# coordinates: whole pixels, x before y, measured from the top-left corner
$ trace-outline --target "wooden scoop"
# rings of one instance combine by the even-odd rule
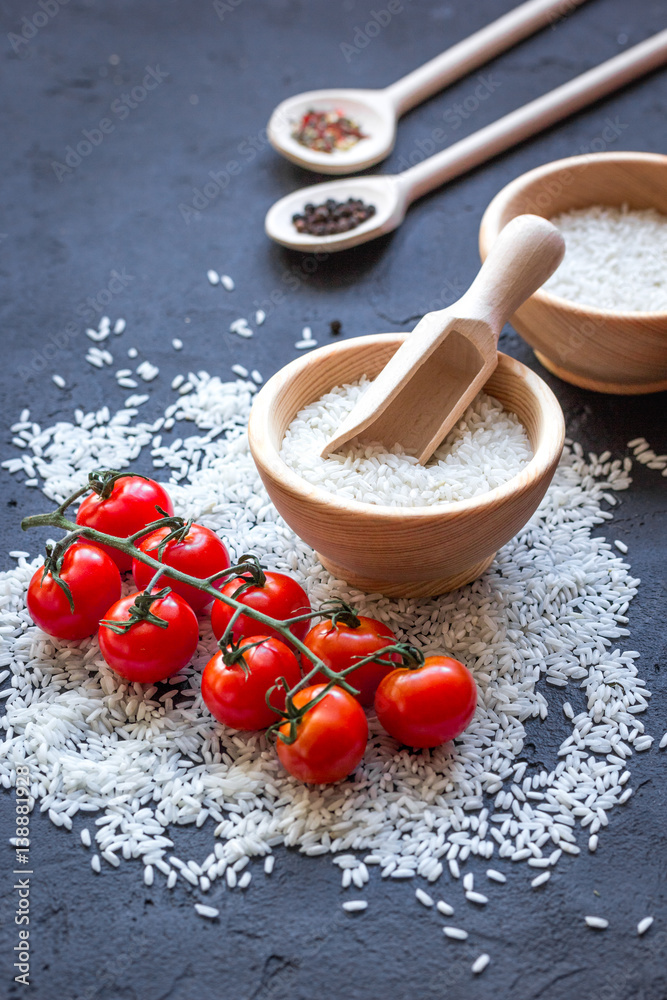
[[[546,219],[531,215],[515,217],[502,231],[469,290],[451,307],[426,314],[372,383],[322,452],[322,458],[354,439],[362,443],[379,442],[391,449],[398,445],[425,464],[491,375],[497,364],[497,342],[503,326],[525,300],[546,281],[562,260],[565,247],[561,233]]]

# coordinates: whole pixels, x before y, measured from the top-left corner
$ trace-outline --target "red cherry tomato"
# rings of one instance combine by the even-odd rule
[[[397,638],[388,626],[372,618],[350,615],[350,621],[359,621],[357,628],[341,620],[326,619],[311,628],[304,640],[305,645],[331,669],[337,672],[342,671],[357,661],[386,646],[397,642]],[[392,670],[391,666],[369,662],[347,676],[348,683],[359,690],[358,700],[367,707],[372,705],[376,689],[382,678]],[[325,683],[328,679],[321,671],[313,678],[313,683]],[[384,654],[383,659],[401,662],[400,654]],[[310,662],[303,657],[304,670],[309,670]]]
[[[115,480],[107,493],[106,488],[100,496],[96,491],[85,498],[79,508],[76,518],[77,524],[86,525],[102,532],[122,538],[127,537],[161,516],[155,507],[160,506],[168,515],[173,515],[173,503],[164,488],[152,480],[129,474]],[[122,572],[132,569],[132,557],[110,546],[100,545],[102,549],[108,553]]]
[[[42,581],[43,568],[39,568],[33,576],[29,585],[27,599],[28,610],[35,623],[50,635],[63,639],[81,639],[96,632],[100,622],[113,602],[119,599],[121,591],[121,579],[117,566],[110,557],[97,546],[79,541],[69,546],[65,551],[59,573],[60,577],[69,587],[74,603],[73,613],[65,591],[55,582],[51,573],[47,572]]]
[[[196,578],[203,579],[220,570],[224,570],[230,565],[229,554],[224,544],[212,530],[200,525],[192,524],[183,538],[169,540],[163,549],[161,561],[165,564]],[[172,591],[185,599],[195,612],[202,611],[213,599],[193,586],[164,576],[161,582],[169,585]],[[158,544],[173,530],[168,527],[162,527],[146,536],[137,543],[137,548],[159,560]],[[138,589],[142,590],[148,586],[154,575],[154,569],[134,558],[132,566],[133,576]]]
[[[318,783],[331,783],[341,780],[356,768],[362,759],[368,739],[368,724],[364,711],[358,701],[342,688],[332,687],[322,700],[309,710],[297,725],[297,738],[292,744],[286,744],[278,735],[277,744],[277,753],[280,760],[289,773],[304,782]],[[294,705],[298,708],[302,707],[323,689],[323,685],[314,685],[297,692],[293,699]],[[278,731],[289,736],[290,724],[285,722]]]
[[[458,660],[445,656],[426,657],[424,665],[414,670],[403,667],[392,670],[380,683],[375,698],[375,708],[379,721],[389,734],[406,745],[417,748],[433,747],[454,738],[464,731],[474,716],[477,700],[477,688],[471,672]]]
[[[203,700],[214,717],[225,725],[242,730],[252,730],[265,728],[278,721],[280,716],[267,705],[265,697],[267,690],[273,686],[282,675],[291,689],[302,679],[298,662],[293,652],[281,640],[256,634],[240,641],[240,648],[248,647],[242,654],[246,666],[239,662],[225,665],[223,652],[218,651],[205,667],[202,676],[201,688]],[[272,694],[271,701],[278,709],[285,709],[285,694],[282,686]]]
[[[252,585],[237,595],[236,593],[244,582],[244,578],[235,578],[227,582],[220,590],[223,595],[234,597],[241,603],[280,621],[284,621],[294,616],[309,613],[311,609],[308,598],[304,590],[293,578],[278,572],[266,571],[263,575],[266,581],[260,586]],[[276,630],[242,613],[236,621],[233,630],[233,639],[260,632],[267,635],[282,638]],[[214,633],[217,639],[221,638],[233,614],[233,608],[216,599],[212,611],[211,620]],[[290,630],[299,639],[303,639],[309,627],[308,620],[294,624]]]
[[[167,627],[162,627],[149,621],[137,621],[120,635],[104,624],[99,625],[99,642],[101,651],[107,664],[126,679],[143,683],[149,683],[165,679],[180,670],[188,664],[195,652],[199,636],[198,621],[191,607],[178,595],[171,593],[151,601],[149,612],[168,623]],[[130,621],[131,607],[142,594],[134,593],[118,600],[106,613],[104,620],[119,623]]]

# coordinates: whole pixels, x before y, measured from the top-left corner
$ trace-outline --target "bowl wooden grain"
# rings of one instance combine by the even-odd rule
[[[564,380],[584,388],[607,393],[638,394],[667,389],[667,312],[619,312],[580,305],[539,289],[514,314],[511,323],[532,348],[543,366]],[[480,252],[483,260],[501,230],[514,217],[528,212],[550,218],[562,212],[600,204],[618,207],[626,203],[631,209],[653,208],[667,215],[667,156],[634,152],[620,152],[583,155],[552,162],[524,174],[503,188],[490,203],[482,219],[479,237]]]
[[[265,487],[280,514],[297,535],[314,548],[323,564],[332,574],[365,591],[408,597],[435,595],[455,589],[479,577],[490,564],[498,548],[511,539],[529,519],[546,492],[560,457],[564,439],[564,419],[557,399],[545,383],[526,366],[500,353],[498,367],[484,388],[518,416],[527,431],[535,455],[522,471],[502,486],[470,500],[414,508],[381,506],[348,500],[306,482],[285,464],[279,454],[285,430],[298,411],[337,385],[360,378],[363,373],[374,378],[405,339],[404,332],[361,337],[318,349],[288,364],[268,381],[255,398],[249,422],[250,448]]]

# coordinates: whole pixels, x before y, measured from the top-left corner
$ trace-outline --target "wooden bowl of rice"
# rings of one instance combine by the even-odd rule
[[[640,249],[630,238],[620,253],[611,244],[586,246],[587,230],[580,236],[577,252],[578,284],[588,300],[602,301],[601,274],[613,287],[606,289],[610,299],[617,299],[621,282],[632,302],[632,309],[599,307],[571,300],[549,291],[561,269],[517,310],[511,322],[548,371],[577,386],[606,393],[637,394],[667,390],[667,309],[644,311],[640,308],[649,288],[642,289],[642,257],[648,251],[662,256],[662,273],[666,272],[665,224],[659,244],[653,229]],[[620,212],[661,213],[667,222],[667,155],[633,152],[582,155],[548,163],[515,179],[495,196],[482,218],[479,237],[480,252],[483,260],[500,232],[514,216],[530,212],[552,220],[563,213],[587,215],[597,206],[609,207],[616,216]],[[566,253],[563,268],[568,257],[568,236],[566,232]],[[616,232],[624,220],[616,218]]]
[[[287,465],[280,453],[286,430],[298,413],[336,386],[377,375],[407,336],[402,332],[361,337],[320,348],[288,364],[267,382],[254,401],[249,423],[250,448],[265,487],[279,513],[300,538],[315,549],[322,563],[333,575],[362,590],[391,596],[422,597],[451,591],[479,577],[491,563],[497,550],[526,524],[543,498],[560,458],[564,440],[564,421],[559,402],[546,384],[526,366],[500,352],[497,370],[483,389],[516,415],[528,436],[533,455],[518,473],[496,488],[465,500],[421,506],[387,506],[350,499],[308,482]]]

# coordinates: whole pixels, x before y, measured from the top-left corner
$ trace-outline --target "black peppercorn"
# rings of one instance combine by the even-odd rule
[[[350,197],[346,202],[337,202],[333,199],[329,199],[323,204],[316,206],[308,202],[304,207],[303,214],[294,214],[291,220],[298,232],[319,236],[332,235],[349,231],[353,229],[373,216],[376,210],[374,205],[366,205],[363,200]]]

